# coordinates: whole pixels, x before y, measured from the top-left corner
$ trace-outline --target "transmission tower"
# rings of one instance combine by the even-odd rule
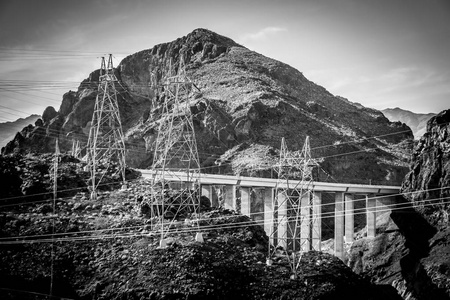
[[[302,249],[307,251],[312,250],[320,251],[320,244],[321,232],[317,229],[321,227],[317,225],[320,221],[321,223],[320,215],[314,211],[314,208],[313,169],[318,166],[317,161],[311,157],[311,151],[310,147],[309,136],[307,136],[300,155],[301,171],[301,180],[297,188],[297,189],[301,191],[300,195],[301,199],[307,199],[307,206],[304,207],[302,215],[307,214],[307,216],[303,216],[305,222],[309,223],[307,227],[308,231],[306,232],[307,236],[302,237]],[[316,237],[319,241],[313,241]]]
[[[116,85],[118,81],[114,73],[112,58],[110,53],[107,67],[103,56],[102,58],[100,71],[98,91],[96,99],[92,118],[87,147],[88,167],[91,173],[91,200],[96,199],[98,186],[107,172],[116,164],[115,174],[121,177],[125,184],[125,145],[121,122],[117,97]]]
[[[181,56],[178,70],[175,75],[170,62],[169,70],[165,77],[163,94],[161,95],[162,107],[159,123],[158,134],[156,140],[152,167],[155,174],[155,179],[152,185],[152,191],[153,197],[151,205],[152,213],[158,215],[161,225],[161,241],[162,245],[167,232],[163,224],[170,223],[180,216],[199,212],[200,204],[200,187],[199,183],[200,173],[200,165],[190,104],[194,92],[195,86],[186,75],[183,57]],[[169,185],[165,175],[171,171],[180,171],[185,172],[184,185],[178,190],[168,189]]]
[[[301,152],[293,153],[288,151],[284,137],[282,138],[279,163],[276,165],[278,178],[275,189],[275,195],[272,202],[273,208],[273,225],[270,235],[270,240],[273,241],[273,247],[269,244],[269,254],[267,262],[268,266],[272,264],[272,259],[279,251],[283,255],[287,255],[291,269],[293,278],[296,278],[298,268],[302,253],[311,250],[312,240],[312,234],[311,229],[314,228],[313,223],[319,221],[318,216],[312,215],[313,187],[312,168],[318,164],[311,158],[309,142],[309,137],[306,137],[305,143]]]

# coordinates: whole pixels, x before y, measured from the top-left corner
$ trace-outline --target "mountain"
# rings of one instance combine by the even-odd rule
[[[392,122],[399,121],[404,123],[412,129],[415,139],[419,139],[426,131],[427,121],[431,118],[437,114],[433,114],[435,113],[421,114],[416,113],[406,110],[398,108],[388,108],[380,111]]]
[[[449,201],[450,197],[450,110],[445,110],[430,119],[427,123],[426,132],[414,149],[411,167],[402,185],[402,191],[419,214],[434,229],[423,235],[423,230],[418,231],[411,227],[410,238],[414,243],[410,247],[416,259],[410,265],[421,272],[411,272],[408,282],[410,288],[415,288],[414,292],[430,297],[432,291],[437,296],[430,298],[439,299],[450,299],[450,229],[449,225],[450,207]],[[417,233],[421,233],[422,239],[412,239]],[[414,284],[415,280],[420,284]]]
[[[190,106],[201,165],[205,172],[232,173],[246,175],[273,176],[272,169],[277,160],[282,136],[286,139],[289,150],[294,151],[301,150],[306,137],[310,137],[312,155],[319,160],[321,166],[318,171],[319,180],[326,180],[346,182],[400,184],[407,170],[408,152],[411,147],[412,133],[408,126],[397,122],[390,122],[381,112],[333,95],[324,88],[310,81],[299,71],[285,64],[252,51],[228,38],[205,29],[198,29],[171,42],[161,44],[128,56],[117,66],[116,73],[120,83],[117,87],[119,107],[128,150],[127,163],[133,167],[147,168],[151,166],[159,121],[163,119],[162,108],[164,97],[156,92],[161,87],[163,75],[170,69],[177,69],[183,56],[186,74],[199,90],[191,100]],[[5,147],[3,154],[19,151],[53,152],[54,140],[58,136],[62,151],[69,150],[75,139],[85,145],[98,86],[99,71],[97,70],[81,83],[77,91],[69,91],[64,95],[59,110],[43,119],[43,124],[25,130]]]
[[[406,193],[408,198],[412,202],[417,206],[420,213],[427,219],[429,223],[436,227],[443,225],[439,222],[445,221],[444,225],[448,225],[448,200],[450,196],[450,129],[450,110],[445,110],[433,117],[428,121],[425,134],[420,140],[414,150],[412,157],[412,164],[409,172],[406,176],[402,186],[402,191]]]
[[[350,251],[350,261],[360,261],[356,272],[371,278],[373,283],[393,285],[404,299],[450,299],[450,229],[449,225],[450,207],[449,203],[450,195],[450,124],[450,110],[446,110],[431,118],[427,123],[426,132],[419,141],[412,154],[410,169],[403,182],[401,191],[403,196],[398,196],[396,206],[385,220],[384,225],[377,228],[377,236],[373,238],[361,238],[352,245]]]
[[[26,126],[30,124],[34,124],[40,117],[39,115],[32,115],[25,118],[20,118],[15,121],[12,122],[8,122],[0,123],[0,148],[4,146],[10,141],[14,138],[14,136]]]

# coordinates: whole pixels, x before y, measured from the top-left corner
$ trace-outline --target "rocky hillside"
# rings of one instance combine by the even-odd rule
[[[0,148],[3,147],[10,141],[14,138],[17,133],[30,124],[35,124],[35,122],[41,117],[38,115],[31,115],[30,117],[17,119],[17,121],[0,123]]]
[[[416,113],[406,110],[402,109],[398,108],[388,108],[380,111],[391,121],[394,122],[398,121],[404,123],[412,129],[415,139],[419,139],[423,136],[426,131],[427,123],[430,118],[437,115],[433,113],[423,114]]]
[[[398,197],[398,205],[393,210],[382,226],[378,228],[379,235],[373,239],[362,238],[354,243],[350,252],[350,263],[357,272],[371,277],[374,282],[393,285],[405,299],[450,299],[450,229],[449,225],[450,201],[450,110],[446,110],[428,120],[426,132],[414,150],[411,167],[402,185],[403,197]]]
[[[407,170],[408,153],[413,135],[407,126],[398,122],[391,122],[379,111],[367,108],[331,94],[324,88],[310,81],[299,71],[285,64],[252,51],[225,37],[204,29],[196,29],[188,35],[126,57],[118,66],[116,74],[120,81],[118,88],[118,100],[127,143],[129,166],[144,168],[151,166],[155,138],[158,132],[158,122],[162,117],[161,112],[162,98],[156,92],[169,65],[177,67],[182,56],[185,60],[187,75],[201,91],[191,100],[198,150],[202,166],[206,172],[237,173],[245,175],[271,176],[271,167],[276,160],[282,137],[285,137],[290,150],[300,150],[306,136],[310,136],[312,155],[321,161],[319,179],[345,182],[399,184]],[[53,141],[58,136],[63,150],[69,150],[73,140],[79,140],[85,144],[97,89],[99,75],[97,70],[82,82],[78,90],[65,93],[58,112],[49,108],[41,124],[25,129],[3,149],[3,154],[29,150],[41,152],[52,151]]]
[[[83,163],[68,156],[61,157],[61,167],[66,175],[58,178],[59,190],[58,199],[54,202],[44,196],[51,187],[48,174],[52,164],[47,154],[40,157],[26,158],[16,157],[18,168],[11,168],[9,172],[22,180],[22,187],[29,187],[33,180],[39,183],[35,188],[35,197],[39,187],[44,191],[38,198],[2,196],[0,208],[0,299],[47,299],[52,298],[83,299],[153,299],[157,300],[180,299],[347,299],[401,299],[392,287],[374,284],[353,272],[342,261],[331,255],[318,252],[306,252],[301,259],[298,277],[292,280],[287,256],[280,253],[275,257],[273,266],[266,266],[266,260],[268,238],[262,227],[248,217],[228,210],[205,207],[200,214],[178,219],[169,226],[165,223],[167,248],[159,248],[161,222],[148,216],[144,206],[150,183],[140,178],[129,179],[128,188],[118,190],[108,183],[96,200],[90,200],[88,191],[83,183],[88,178],[82,168]],[[204,242],[195,241],[196,232],[202,232]],[[48,295],[53,274],[52,297]],[[10,165],[3,161],[3,166]]]
[[[434,226],[446,225],[448,221],[448,205],[450,194],[450,109],[440,113],[428,121],[427,126],[427,130],[415,148],[413,154],[411,170],[407,175],[402,187],[408,198],[419,208],[419,212]]]

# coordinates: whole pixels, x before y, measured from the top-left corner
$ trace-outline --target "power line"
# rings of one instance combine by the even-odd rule
[[[35,97],[50,101],[56,103],[60,103],[60,101],[51,98],[39,96],[34,95],[34,96],[31,95],[26,93],[13,90],[6,88],[0,87],[0,90],[2,90],[15,93],[17,94],[24,95],[30,97]],[[25,99],[18,99],[16,100],[28,102],[33,104],[37,104],[40,105],[37,103],[35,103]]]
[[[311,149],[319,149],[329,147],[334,147],[345,144],[348,144],[355,143],[353,144],[360,143],[369,139],[373,139],[381,137],[389,136],[397,134],[402,134],[409,131],[399,131],[401,132],[392,133],[381,135],[364,138],[357,141],[353,141],[343,142],[337,145],[335,144],[329,145],[325,145],[313,148]],[[326,158],[340,156],[340,154],[335,154],[337,155],[332,155],[328,156],[320,157],[317,159]],[[362,150],[353,152],[349,153],[352,154],[366,151],[366,149]],[[376,148],[371,148],[367,149],[368,150],[380,149],[378,145]],[[125,88],[121,85],[124,90],[129,93]],[[45,98],[48,99],[50,98]]]
[[[370,149],[365,149],[348,153],[343,153],[334,155],[328,157],[333,157],[344,156],[357,153],[365,152],[371,150],[378,149],[376,148],[368,148]],[[219,166],[209,166],[205,167],[202,167],[199,169],[204,170],[212,168],[216,168]],[[264,168],[255,168],[253,169],[261,170],[265,170],[269,168],[272,168],[272,166],[268,166]],[[232,162],[228,163],[223,163],[222,166],[227,165],[232,165]],[[210,155],[214,155],[216,154],[212,154],[204,153],[203,154]],[[177,157],[182,157],[181,155]],[[138,151],[139,152],[138,150],[134,150],[134,151]],[[320,158],[315,158],[318,159],[322,159]],[[321,158],[325,158],[327,157],[323,157]]]
[[[64,242],[79,241],[96,240],[110,238],[127,238],[147,236],[149,235],[147,234],[139,232],[132,232],[121,234],[117,234],[113,233],[109,234],[84,236],[77,236],[71,237],[71,235],[76,235],[82,233],[91,233],[118,230],[125,230],[129,228],[141,228],[146,225],[141,225],[139,226],[127,227],[119,228],[103,229],[81,232],[65,233],[68,237],[62,237],[53,239],[56,242]],[[253,221],[253,220],[223,224],[213,224],[200,226],[200,231],[207,232],[219,229],[234,229],[252,226],[260,226],[266,224],[272,224],[272,219],[262,221]],[[6,237],[0,238],[0,245],[22,244],[33,243],[46,243],[51,242],[53,238],[44,238],[47,237],[53,237],[52,233],[45,235],[39,235],[40,239],[28,239],[19,240],[22,236]],[[385,209],[378,209],[374,212],[379,213],[389,212],[411,208],[415,208],[412,203],[395,203],[397,204],[384,205]],[[443,205],[450,204],[450,197],[442,197],[425,200],[421,202],[429,202],[441,200],[449,200],[436,203],[431,203],[420,205],[420,207],[426,207],[436,205]],[[181,230],[172,228],[173,229],[168,229],[167,234],[177,233],[179,234],[196,232],[198,229],[196,226],[191,228],[186,228]],[[322,219],[329,218],[332,216],[339,217],[345,216],[347,211],[343,210],[340,215],[333,212],[327,213],[327,216],[308,216],[307,219],[314,218]],[[193,222],[200,221],[211,221],[223,219],[229,215],[225,215],[220,217],[204,219],[192,220]],[[366,214],[365,209],[356,209],[352,216]],[[293,220],[294,217],[291,217],[287,220]],[[64,235],[64,233],[59,233],[59,235]],[[240,216],[238,215],[231,215],[232,216]]]
[[[19,290],[15,289],[7,288],[0,287],[0,291],[1,290],[12,292],[24,293],[33,295],[50,297],[50,299],[70,300],[76,300],[72,298],[71,298],[55,296],[53,295],[36,292],[24,290]]]
[[[0,201],[7,201],[11,200],[24,199],[34,197],[41,195],[47,195],[51,192],[42,192],[44,193],[39,193],[28,195],[4,198],[0,199]],[[88,187],[78,187],[80,188],[75,188],[69,189],[59,190],[60,193],[86,189]],[[35,203],[33,202],[26,202],[24,203],[19,203],[0,206],[0,208],[5,207],[16,206],[21,205],[25,205],[29,203]],[[434,188],[436,189],[420,190],[420,192],[426,191],[441,190],[446,188]],[[106,183],[105,184],[101,184],[98,186],[116,185],[119,183]],[[141,180],[145,180],[146,179],[139,178],[137,179],[129,180],[126,182],[132,182]],[[402,195],[406,193],[401,193],[399,194],[395,194],[398,195]],[[70,199],[72,197],[67,197],[66,199]],[[58,198],[60,199],[64,199],[66,198]],[[42,200],[45,201],[50,201],[48,200]],[[413,193],[415,192],[410,192]]]
[[[323,159],[328,158],[341,156],[346,155],[359,153],[366,152],[372,150],[380,149],[379,145],[378,147],[372,148],[368,148],[356,151],[340,154],[331,155],[327,156],[319,157],[319,159]],[[372,137],[370,138],[375,138],[382,137],[389,135],[399,134],[407,132],[408,131],[401,131],[401,132],[386,134]],[[329,147],[334,147],[338,146],[334,144],[332,145],[326,145],[314,148],[313,149]],[[345,144],[363,142],[361,141],[350,141],[348,142],[342,143],[340,144]],[[212,155],[217,157],[221,157],[221,155],[217,154],[215,154],[201,153],[207,155]],[[203,168],[207,169],[212,168],[217,168],[221,166],[209,166]],[[222,164],[222,166],[231,165],[233,164],[231,163],[224,163],[226,164]],[[256,168],[256,170],[258,169],[262,170],[265,169],[270,168],[270,166],[266,167],[268,168]],[[369,138],[365,138],[362,140],[366,140],[369,139]],[[125,92],[127,92],[128,91],[124,88]],[[180,154],[183,155],[183,153]],[[131,150],[134,151],[136,150]]]
[[[32,115],[32,114],[22,111],[12,108],[2,105],[0,105],[1,108],[2,106],[2,108],[10,110],[21,113],[25,113],[29,115],[28,116]]]
[[[28,195],[18,196],[0,199],[0,201],[5,201],[17,199],[21,199],[39,196],[42,195],[49,195],[50,191],[48,192],[39,193]],[[58,190],[59,193],[86,189],[87,187],[88,186],[84,187],[72,188],[70,189]],[[119,182],[114,182],[112,183],[107,183],[99,184],[98,186],[102,187],[110,185],[117,185],[118,183]],[[24,205],[32,202],[27,202],[23,203],[18,203],[14,205]],[[138,179],[129,180],[126,182],[131,182],[140,180],[139,177]],[[65,198],[58,198],[61,199],[69,199],[73,197],[67,197]],[[2,206],[0,206],[0,207],[4,207]]]
[[[44,49],[40,48],[41,49],[34,49],[36,48],[31,49],[21,48],[1,47],[0,48],[0,52],[8,51],[29,52],[34,53],[32,52],[42,53],[40,52],[46,53],[44,52],[51,53],[64,53],[85,54],[90,54],[103,55],[110,52],[106,51],[97,51],[67,50]],[[127,52],[116,52],[115,51],[116,55],[129,55],[129,53]]]
[[[4,237],[0,237],[0,241],[3,240],[18,238],[22,238],[45,237],[63,235],[78,235],[84,233],[91,233],[109,231],[126,230],[136,228],[140,228],[144,225],[136,225],[138,226],[117,227],[93,230],[65,233],[48,234],[24,236]],[[376,212],[384,212],[393,210],[402,209],[409,207],[420,206],[420,207],[425,206],[441,204],[448,204],[448,201],[444,202],[436,203],[434,201],[449,199],[450,197],[437,197],[418,201],[419,203],[434,202],[427,204],[416,204],[409,202],[389,204],[383,205],[386,209],[376,209]],[[450,189],[448,186],[443,188],[438,188],[408,192],[389,195],[366,197],[363,199],[354,199],[345,202],[352,202],[354,203],[364,201],[373,201],[391,197],[418,193],[419,192],[425,192],[439,190],[445,190]],[[326,213],[321,213],[320,216],[315,216],[313,218],[324,219],[335,216],[335,212],[330,212]],[[353,210],[354,211],[353,215],[365,214],[367,208],[358,208]],[[227,216],[228,215],[213,218],[203,219],[199,218],[198,221],[219,220]],[[322,204],[316,206],[319,207],[334,206],[334,203]],[[254,213],[245,214],[250,217],[254,215],[259,215],[264,212],[252,212]],[[305,208],[309,210],[312,206],[309,203]],[[344,209],[342,212],[342,216],[349,211]],[[293,220],[294,217],[290,217],[289,220]],[[221,228],[221,225],[217,226]],[[288,209],[283,210],[287,211]]]

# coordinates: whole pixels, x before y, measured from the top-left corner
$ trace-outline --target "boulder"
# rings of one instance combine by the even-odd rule
[[[58,113],[56,111],[52,106],[48,106],[44,111],[42,115],[42,119],[44,123],[45,124],[47,125],[53,118],[57,116]]]

